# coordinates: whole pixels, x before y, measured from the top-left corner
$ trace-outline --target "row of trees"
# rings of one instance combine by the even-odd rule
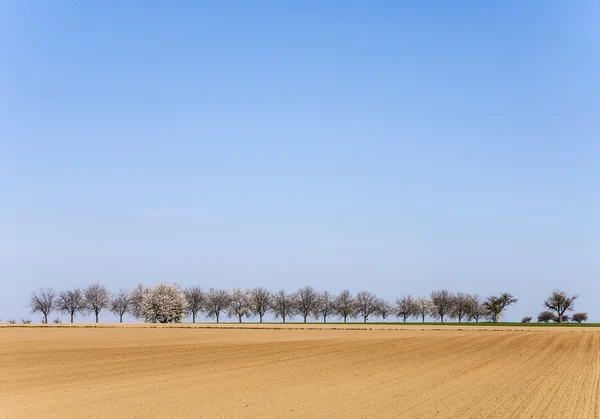
[[[572,321],[579,323],[587,321],[588,317],[587,313],[576,313],[569,317],[566,313],[574,310],[575,300],[579,297],[576,295],[569,295],[565,292],[556,290],[545,300],[544,304],[547,310],[540,312],[536,320],[541,323],[547,323],[551,322],[562,323]],[[532,317],[526,317],[522,319],[522,323],[528,323],[532,321]]]
[[[144,321],[161,323],[180,322],[189,315],[195,324],[198,315],[202,314],[219,322],[223,315],[236,318],[240,323],[246,318],[256,315],[261,323],[267,313],[284,322],[298,316],[306,323],[309,317],[326,322],[333,317],[345,321],[358,318],[365,322],[376,315],[384,321],[391,317],[399,317],[404,323],[410,318],[416,318],[424,322],[430,316],[442,322],[448,319],[475,321],[485,320],[497,323],[507,308],[518,301],[509,292],[483,299],[476,295],[438,290],[425,297],[414,298],[410,295],[399,298],[393,303],[379,297],[368,291],[361,291],[354,295],[346,289],[335,296],[327,291],[320,292],[308,286],[289,294],[283,290],[273,292],[261,287],[250,290],[236,288],[230,291],[212,288],[207,291],[196,285],[182,290],[176,285],[162,283],[151,287],[140,285],[131,290],[123,290],[112,295],[105,286],[94,284],[83,290],[79,289],[57,292],[49,287],[32,293],[29,306],[32,312],[43,314],[43,322],[47,323],[49,314],[54,311],[69,315],[72,324],[77,314],[94,314],[97,323],[102,310],[107,310],[118,316],[122,323],[125,313]],[[567,310],[571,310],[576,296],[567,296],[563,291],[555,291],[545,303],[548,308],[556,311],[558,317],[562,320]],[[563,296],[571,299],[569,304],[565,304]]]

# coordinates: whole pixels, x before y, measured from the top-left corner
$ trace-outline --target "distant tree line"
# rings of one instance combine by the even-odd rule
[[[110,293],[104,285],[94,284],[84,289],[76,289],[58,292],[48,287],[32,293],[29,304],[32,313],[42,313],[44,323],[48,323],[49,314],[54,311],[68,315],[72,324],[77,315],[93,314],[97,323],[102,311],[109,311],[118,316],[121,323],[126,314],[145,322],[160,323],[182,322],[188,316],[194,324],[200,314],[219,323],[224,316],[235,319],[240,323],[249,318],[257,318],[261,324],[265,315],[269,314],[284,323],[298,317],[305,323],[310,319],[325,322],[335,318],[345,322],[355,319],[365,322],[377,317],[385,321],[391,318],[398,318],[405,322],[414,318],[424,323],[429,316],[443,323],[449,319],[459,322],[499,322],[507,308],[518,301],[513,295],[506,293],[485,298],[461,292],[455,293],[445,290],[436,290],[426,297],[402,296],[391,302],[368,291],[361,291],[354,295],[346,289],[335,295],[327,291],[318,291],[309,285],[291,293],[281,290],[274,292],[262,287],[251,289],[238,288],[231,290],[211,288],[205,292],[199,285],[182,289],[177,285],[163,283],[150,287],[140,285],[130,290],[121,289],[115,293]],[[568,321],[567,311],[572,310],[576,296],[569,296],[562,291],[554,291],[545,302],[546,308],[551,311],[541,313],[538,322]],[[586,313],[576,313],[571,320],[579,322],[588,320]],[[532,318],[525,318],[522,322],[529,322]],[[548,320],[545,313],[550,313]]]

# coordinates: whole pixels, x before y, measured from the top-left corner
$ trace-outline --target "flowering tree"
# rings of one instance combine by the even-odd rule
[[[144,319],[144,315],[142,312],[142,302],[146,294],[150,293],[150,288],[146,287],[139,283],[135,288],[131,290],[129,297],[130,301],[129,308],[129,313],[134,317],[140,319]]]
[[[188,303],[184,294],[177,285],[162,283],[151,288],[143,297],[140,309],[143,316],[146,322],[157,323],[165,323],[180,322],[187,315],[188,309]]]
[[[424,297],[419,297],[415,299],[415,310],[414,317],[421,318],[422,322],[424,323],[427,316],[431,315],[437,311],[435,306],[433,302],[430,298]]]

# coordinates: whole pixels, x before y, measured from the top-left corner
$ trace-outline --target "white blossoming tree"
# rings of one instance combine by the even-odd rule
[[[145,321],[152,323],[167,323],[180,322],[188,314],[188,303],[184,293],[180,289],[177,285],[162,283],[149,289],[143,296],[140,306],[140,311]]]

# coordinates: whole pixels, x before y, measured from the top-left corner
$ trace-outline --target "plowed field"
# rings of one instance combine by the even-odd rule
[[[9,327],[0,328],[0,418],[198,418],[237,417],[450,418],[600,418],[600,330],[593,328],[528,328],[517,330],[419,327],[390,330],[386,327],[374,327],[369,330],[341,330],[297,328],[264,330],[250,329],[165,328],[123,327],[119,328]]]

